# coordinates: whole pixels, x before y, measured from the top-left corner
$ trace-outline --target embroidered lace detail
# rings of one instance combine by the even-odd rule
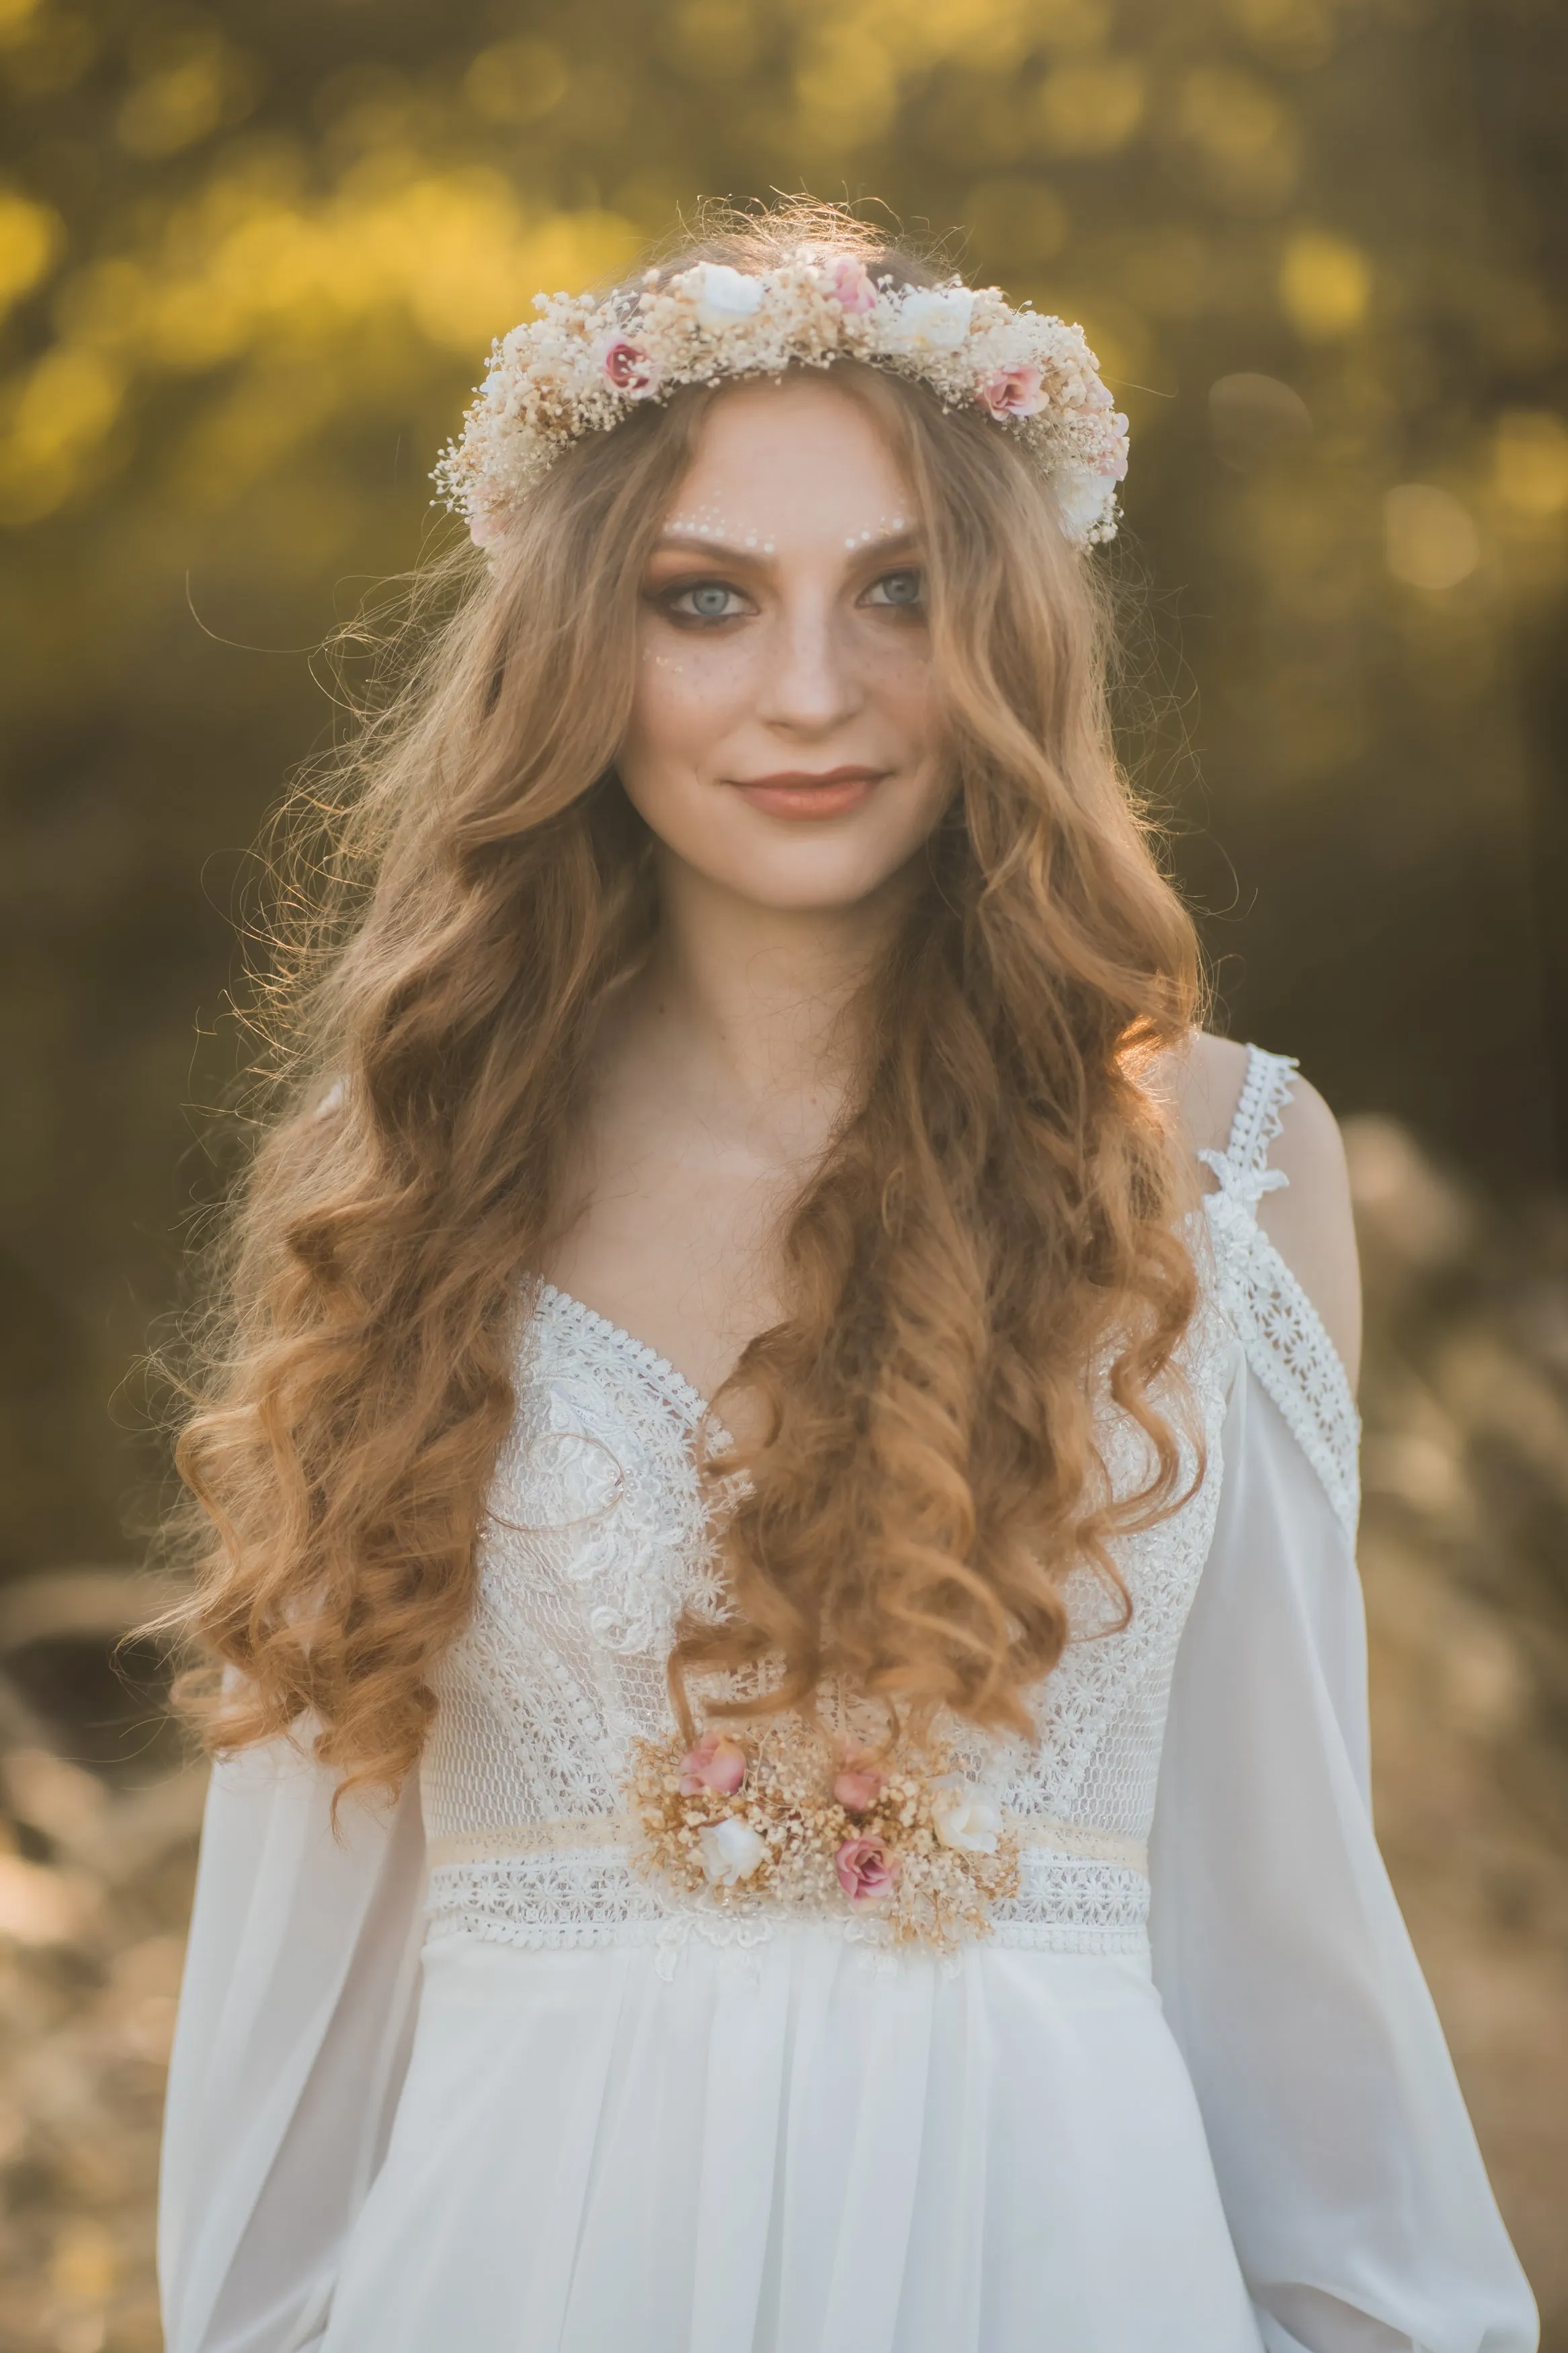
[[[1251,1047],[1241,1096],[1226,1150],[1199,1155],[1219,1179],[1219,1189],[1205,1199],[1214,1246],[1217,1302],[1245,1350],[1254,1374],[1279,1410],[1321,1483],[1349,1540],[1354,1541],[1359,1511],[1360,1420],[1344,1367],[1317,1311],[1279,1252],[1257,1222],[1257,1205],[1264,1194],[1289,1182],[1283,1172],[1267,1167],[1268,1148],[1282,1131],[1282,1113],[1290,1097],[1294,1061]]]
[[[1146,1936],[1151,1886],[1146,1873],[1131,1866],[1027,1849],[1021,1858],[1019,1896],[998,1903],[993,1911],[994,1933],[1001,1944],[1037,1946],[1045,1931],[1054,1939],[1068,1927],[1092,1942],[1050,1943],[1048,1949],[1131,1949]]]
[[[665,1659],[682,1602],[719,1608],[722,1600],[691,1442],[709,1409],[668,1363],[580,1303],[547,1285],[537,1295],[520,1364],[517,1414],[492,1488],[475,1614],[437,1672],[438,1713],[421,1770],[430,1854],[429,1930],[538,1947],[654,1942],[665,1964],[689,1937],[755,1943],[773,1931],[768,1921],[715,1915],[643,1879],[601,1831],[563,1845],[562,1826],[619,1810],[631,1743],[668,1728]],[[1219,1435],[1234,1344],[1206,1307],[1187,1335],[1187,1368],[1207,1451],[1207,1476],[1176,1514],[1118,1548],[1133,1616],[1120,1628],[1120,1601],[1087,1573],[1068,1583],[1075,1641],[1038,1695],[1039,1746],[1009,1751],[972,1732],[970,1769],[1018,1819],[1026,1851],[1022,1888],[995,1924],[1000,1942],[1093,1951],[1134,1949],[1143,1938],[1148,1882],[1131,1861],[1147,1842],[1174,1651],[1211,1538],[1220,1482]],[[1132,1423],[1111,1416],[1102,1442],[1116,1483],[1146,1476],[1148,1442]],[[876,1944],[876,1922],[852,1915],[838,1925],[850,1942]]]
[[[833,1927],[846,1942],[879,1946],[884,1942],[877,1918],[803,1916],[784,1909],[730,1912],[669,1900],[637,1874],[622,1853],[583,1851],[438,1865],[429,1875],[426,1934],[431,1941],[460,1934],[541,1951],[635,1944],[659,1947],[673,1956],[688,1940],[753,1947],[802,1925]],[[1019,1897],[995,1905],[994,1940],[1003,1947],[1094,1952],[1136,1951],[1146,1938],[1150,1885],[1144,1873],[1131,1867],[1036,1851],[1027,1856]]]
[[[426,1908],[426,1934],[431,1940],[459,1933],[541,1950],[657,1941],[668,1914],[651,1888],[630,1871],[622,1852],[580,1851],[439,1865],[430,1873]]]
[[[668,1362],[584,1305],[546,1284],[532,1302],[519,1366],[517,1413],[492,1486],[475,1614],[436,1675],[439,1708],[420,1774],[431,1861],[428,1932],[538,1947],[652,1943],[667,1970],[690,1937],[744,1949],[775,1932],[768,1918],[702,1908],[637,1874],[605,1823],[621,1810],[631,1743],[668,1732],[666,1659],[680,1608],[722,1609],[724,1599],[692,1446],[705,1421],[723,1444],[707,1404]],[[1175,1651],[1211,1541],[1223,1472],[1220,1432],[1238,1343],[1310,1460],[1349,1534],[1355,1521],[1357,1419],[1342,1367],[1310,1303],[1256,1221],[1257,1202],[1285,1179],[1267,1163],[1289,1092],[1290,1062],[1253,1050],[1226,1152],[1205,1155],[1220,1185],[1205,1203],[1205,1297],[1183,1353],[1206,1459],[1203,1480],[1175,1514],[1116,1547],[1132,1612],[1088,1571],[1068,1581],[1073,1641],[1037,1695],[1038,1747],[1004,1747],[970,1730],[957,1737],[967,1771],[1017,1820],[1024,1844],[1021,1890],[995,1912],[998,1942],[1055,1950],[1132,1951],[1143,1942],[1149,1883],[1133,1861],[1148,1841]],[[1102,1443],[1112,1483],[1126,1493],[1148,1475],[1148,1440],[1103,1402]],[[882,1964],[876,1919],[847,1915],[838,1931]],[[1194,1443],[1183,1440],[1185,1473],[1197,1471]]]

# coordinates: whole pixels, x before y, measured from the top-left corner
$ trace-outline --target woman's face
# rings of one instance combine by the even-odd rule
[[[728,389],[713,402],[642,581],[637,687],[630,726],[616,765],[628,797],[668,853],[711,882],[761,906],[798,911],[846,908],[868,897],[908,863],[941,816],[950,791],[937,726],[921,543],[910,487],[864,404],[827,378],[793,376]]]

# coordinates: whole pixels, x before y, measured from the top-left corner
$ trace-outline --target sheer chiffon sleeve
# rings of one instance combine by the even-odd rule
[[[1166,2011],[1196,2088],[1229,2224],[1268,2353],[1531,2353],[1538,2341],[1534,2306],[1499,2215],[1429,1996],[1374,1841],[1368,1803],[1364,1633],[1351,1531],[1281,1407],[1247,1364],[1239,1370],[1223,1435],[1223,1488],[1215,1536],[1178,1654],[1151,1852],[1154,1970]]]
[[[303,2353],[324,2328],[337,2253],[383,2151],[411,2033],[424,1853],[416,1785],[383,1812],[345,1800],[335,1834],[329,1812],[334,1779],[288,1742],[218,1765],[210,1793],[165,2116],[159,2254],[167,2353]]]

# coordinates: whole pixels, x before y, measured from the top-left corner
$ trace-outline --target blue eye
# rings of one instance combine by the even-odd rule
[[[879,577],[867,592],[864,601],[876,605],[907,609],[923,605],[923,580],[919,569],[910,568],[894,571]]]
[[[707,582],[695,584],[679,592],[668,603],[670,611],[707,620],[726,619],[746,609],[745,601],[738,593],[721,583]]]

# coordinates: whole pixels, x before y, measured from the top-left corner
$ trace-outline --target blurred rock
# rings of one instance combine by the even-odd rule
[[[1457,1261],[1465,1251],[1473,1227],[1473,1209],[1462,1190],[1425,1158],[1410,1134],[1394,1120],[1365,1114],[1346,1121],[1343,1131],[1352,1189],[1365,1262],[1373,1276],[1394,1271],[1415,1272],[1436,1269]]]

